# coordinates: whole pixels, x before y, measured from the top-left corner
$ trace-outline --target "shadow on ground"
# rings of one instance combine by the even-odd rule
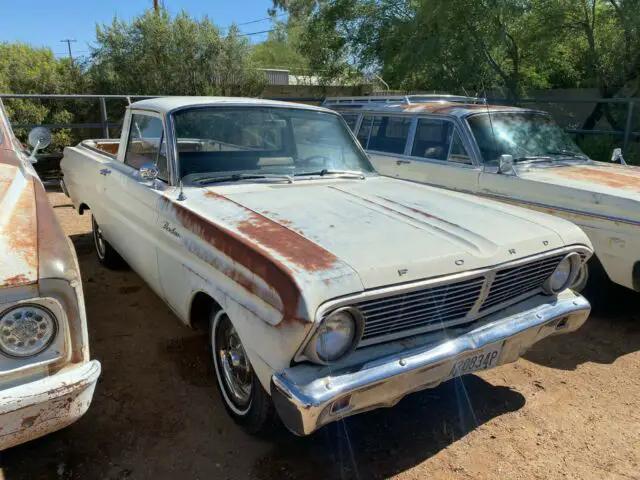
[[[264,480],[287,479],[323,479],[330,478],[351,479],[388,478],[421,463],[483,424],[498,416],[521,409],[526,401],[521,394],[507,387],[493,386],[479,377],[471,375],[448,382],[434,389],[416,393],[406,398],[393,408],[377,410],[349,418],[342,422],[329,425],[309,437],[303,438],[283,437],[267,455],[255,462],[252,470],[255,477]]]
[[[640,350],[640,294],[618,286],[613,286],[606,305],[606,314],[602,309],[594,311],[581,329],[571,334],[548,338],[535,345],[523,358],[548,367],[566,370],[575,370],[581,363],[592,362],[603,364],[612,364],[620,357]]]

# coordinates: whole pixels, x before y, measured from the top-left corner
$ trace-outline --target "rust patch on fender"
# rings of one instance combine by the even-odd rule
[[[307,271],[320,271],[332,269],[338,263],[338,257],[293,230],[293,224],[290,220],[275,221],[257,213],[241,204],[209,190],[204,196],[232,203],[242,209],[248,214],[249,218],[237,224],[237,229],[262,246],[274,251],[292,263]]]
[[[37,282],[37,268],[38,264],[37,247],[37,223],[33,182],[31,178],[27,176],[27,182],[20,191],[11,191],[13,182],[21,172],[15,167],[0,165],[0,173],[3,180],[3,190],[0,190],[0,202],[7,201],[10,206],[10,211],[0,212],[5,215],[3,223],[0,223],[0,245],[5,252],[0,260],[0,271],[10,275],[8,278],[0,278],[0,286],[15,286]],[[18,200],[14,202],[7,195],[14,195]]]
[[[640,191],[640,172],[628,172],[612,171],[607,167],[598,168],[576,167],[566,167],[553,172],[553,174],[575,180],[580,180],[594,183],[614,188],[630,189]]]
[[[299,314],[298,310],[301,298],[301,293],[292,273],[280,262],[271,256],[267,251],[257,248],[246,239],[223,227],[215,224],[181,205],[175,203],[163,196],[162,201],[174,211],[177,220],[182,226],[232,260],[252,272],[263,280],[277,292],[282,303],[282,309],[283,319],[278,325],[291,322],[306,322]],[[249,279],[223,269],[222,273],[252,292],[259,288]]]

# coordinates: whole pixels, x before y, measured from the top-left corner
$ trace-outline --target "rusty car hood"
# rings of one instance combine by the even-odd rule
[[[334,271],[337,277],[349,278],[349,289],[354,290],[352,271],[362,283],[361,288],[368,289],[440,276],[499,264],[577,242],[588,245],[588,241],[578,228],[563,220],[479,198],[417,184],[381,177],[371,177],[365,180],[301,180],[289,185],[279,184],[250,184],[218,186],[207,189],[190,189],[184,206],[217,224],[223,224],[279,257],[292,268],[307,273]],[[225,213],[229,204],[236,206],[234,217]],[[287,233],[287,241],[277,240],[283,230]],[[336,282],[325,281],[323,288],[333,286]],[[243,212],[249,212],[252,217],[247,221]]]
[[[14,150],[0,148],[0,287],[21,286],[35,283],[41,278],[59,278],[69,280],[80,278],[75,253],[66,235],[63,231],[49,202],[44,187],[31,166],[23,164]]]
[[[38,275],[36,204],[35,194],[32,177],[26,175],[16,166],[0,162],[0,287],[36,283]],[[0,155],[6,154],[6,149]]]
[[[612,217],[629,219],[637,222],[640,221],[640,167],[592,161],[572,164],[536,165],[518,172],[518,177],[543,184],[540,188],[532,189],[527,195],[536,195],[542,197],[537,200],[582,212],[604,215]],[[529,190],[523,188],[522,193]],[[517,198],[518,193],[514,192]]]

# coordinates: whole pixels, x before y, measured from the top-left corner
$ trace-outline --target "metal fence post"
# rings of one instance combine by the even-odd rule
[[[622,146],[623,153],[626,153],[631,132],[632,126],[632,120],[634,101],[630,100],[628,103],[628,109],[626,122],[623,141],[623,148]]]
[[[101,122],[103,134],[103,138],[109,139],[108,121],[105,97],[100,97],[99,102],[100,100],[100,106]]]

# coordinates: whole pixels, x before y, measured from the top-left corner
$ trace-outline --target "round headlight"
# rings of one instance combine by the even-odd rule
[[[558,265],[554,271],[545,283],[543,288],[547,293],[556,294],[572,285],[579,270],[580,259],[578,255],[574,253],[566,256]]]
[[[350,351],[356,342],[358,334],[358,325],[354,316],[349,310],[339,310],[325,319],[316,334],[312,342],[312,348],[311,357],[317,357],[321,362],[328,363],[333,362],[342,357]]]
[[[57,331],[57,325],[54,315],[45,308],[33,305],[21,305],[4,312],[0,318],[0,352],[13,357],[27,357],[35,355],[46,349],[54,339]]]

